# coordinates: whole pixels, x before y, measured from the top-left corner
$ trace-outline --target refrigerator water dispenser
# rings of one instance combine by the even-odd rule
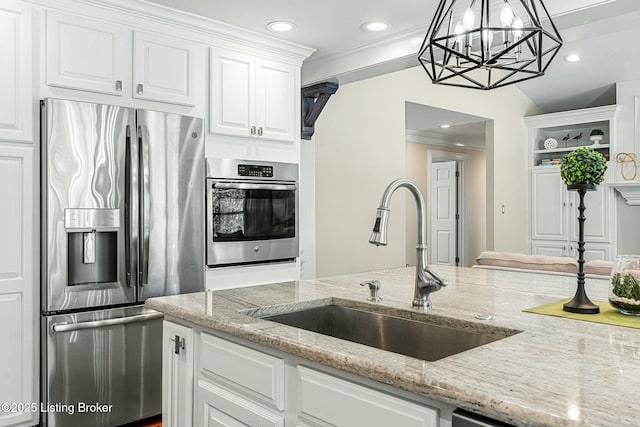
[[[67,234],[67,268],[68,286],[100,284],[118,282],[118,235],[120,231],[120,218],[119,209],[65,209],[65,227]]]

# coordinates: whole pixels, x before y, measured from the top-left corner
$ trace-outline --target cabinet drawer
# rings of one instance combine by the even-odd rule
[[[199,426],[241,427],[246,426],[252,427],[256,426],[265,427],[284,427],[284,416],[270,411],[235,394],[203,380],[199,380],[197,390],[196,425]]]
[[[202,332],[201,337],[200,364],[201,374],[211,375],[215,378],[222,379],[225,383],[233,388],[239,388],[254,398],[274,406],[280,410],[284,410],[284,361],[280,359],[235,343]]]
[[[356,426],[381,427],[392,426],[415,427],[437,427],[439,423],[439,414],[437,409],[426,407],[362,386],[323,373],[299,366],[298,371],[300,379],[300,418],[307,419],[313,424],[343,426]]]

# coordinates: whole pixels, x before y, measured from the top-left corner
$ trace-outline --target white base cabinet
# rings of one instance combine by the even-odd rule
[[[328,426],[358,426],[381,427],[392,426],[415,427],[437,427],[439,423],[439,414],[437,409],[427,407],[396,397],[302,366],[298,366],[300,407],[298,413],[298,418],[309,425]]]
[[[538,167],[531,170],[531,253],[537,255],[578,257],[579,226],[577,218],[579,214],[578,210],[579,198],[577,192],[567,190],[565,185],[562,181],[558,167]],[[585,214],[586,219],[584,231],[585,245],[585,260],[611,260],[614,255],[613,238],[615,227],[611,220],[613,207],[615,203],[613,191],[607,184],[599,186],[598,191],[590,191],[586,193],[584,202],[586,207]]]
[[[19,426],[36,424],[39,416],[39,410],[34,411],[27,403],[40,401],[34,384],[37,379],[36,363],[38,353],[36,332],[38,328],[38,312],[35,308],[34,261],[34,240],[35,218],[33,170],[34,162],[34,147],[0,145],[0,229],[0,238],[4,243],[0,247],[0,340],[2,347],[0,354],[0,403],[11,405],[8,411],[0,411],[0,426]]]
[[[193,413],[192,408],[193,404],[194,346],[193,329],[173,322],[163,321],[163,329],[162,382],[163,386],[162,395],[162,423],[164,427],[179,427],[192,425]]]
[[[226,338],[194,326],[195,356],[192,377],[186,372],[184,381],[177,379],[178,383],[193,383],[193,426],[226,426],[230,427],[249,426],[269,427],[296,426],[355,426],[382,427],[392,426],[415,427],[450,427],[450,417],[453,407],[367,380],[329,368],[236,338]],[[191,398],[188,393],[181,397],[165,386],[162,394],[169,394],[171,398],[163,398],[163,403],[174,407],[163,407],[163,413],[175,414],[187,409]],[[171,360],[175,344],[171,340],[178,327],[184,333],[183,326],[165,320],[165,340],[163,360]]]

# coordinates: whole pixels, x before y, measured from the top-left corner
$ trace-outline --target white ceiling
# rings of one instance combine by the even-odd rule
[[[309,0],[147,0],[153,3],[207,17],[317,49],[311,59],[318,60],[346,53],[369,45],[423,29],[425,34],[439,0],[326,0],[313,3]],[[544,76],[518,85],[545,112],[576,108],[613,102],[611,89],[614,82],[640,78],[640,60],[637,44],[640,39],[640,0],[544,0],[565,41],[560,56],[576,50],[584,58],[579,64],[568,64],[558,56]],[[266,29],[266,24],[275,20],[286,20],[295,23],[297,27],[289,33],[274,34]],[[379,33],[366,32],[360,29],[361,24],[372,20],[382,20],[392,25],[389,30]]]

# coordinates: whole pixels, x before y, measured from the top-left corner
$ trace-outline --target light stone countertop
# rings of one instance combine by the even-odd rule
[[[433,362],[428,362],[263,320],[241,313],[246,310],[272,312],[284,304],[287,308],[303,306],[310,301],[334,298],[356,301],[355,305],[377,304],[389,314],[411,312],[415,268],[405,268],[339,276],[309,281],[292,282],[148,299],[146,306],[171,316],[336,368],[519,426],[640,426],[640,330],[522,312],[524,309],[572,297],[576,288],[576,277],[469,268],[434,266],[433,270],[449,281],[449,286],[432,295],[433,311],[427,316],[441,316],[475,323],[481,329],[489,325],[524,331],[513,336]],[[607,301],[608,280],[587,279],[587,293],[591,299]],[[368,289],[358,284],[371,279],[381,280],[382,303],[367,302]],[[494,319],[485,322],[475,319],[475,314],[490,314]]]

